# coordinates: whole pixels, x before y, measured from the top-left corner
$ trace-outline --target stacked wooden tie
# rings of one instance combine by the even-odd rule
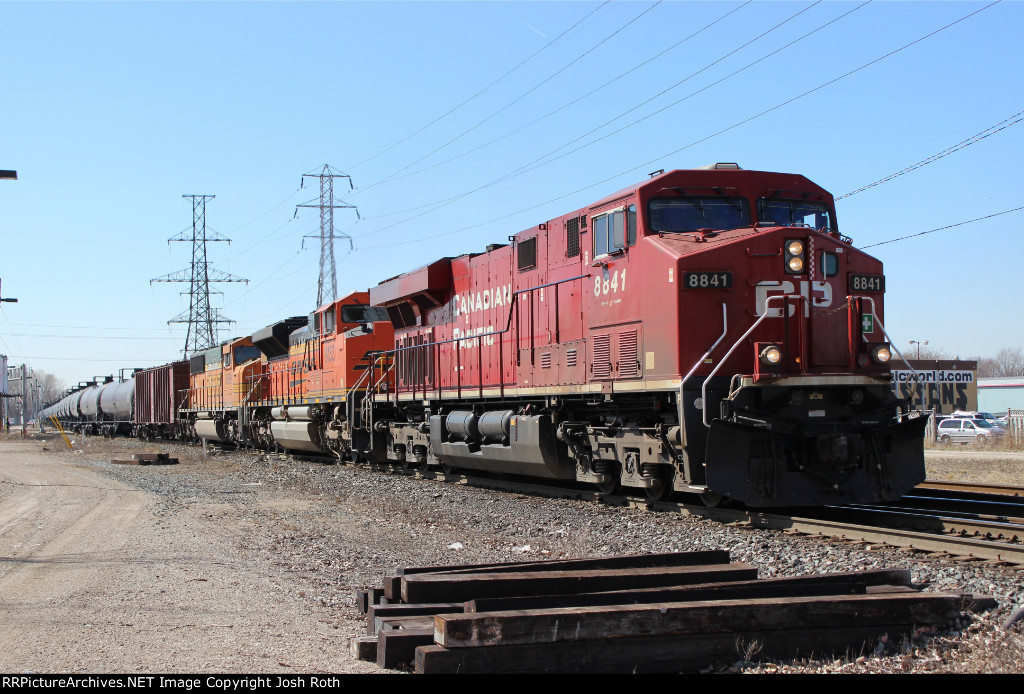
[[[177,465],[179,462],[177,458],[170,458],[168,453],[136,453],[129,459],[112,459],[111,463],[115,464],[132,465]]]
[[[444,567],[407,567],[386,578],[382,588],[357,591],[357,602],[367,618],[368,635],[351,641],[352,655],[388,668],[414,664],[417,673],[656,672],[693,671],[738,660],[858,655],[882,638],[897,639],[918,629],[946,623],[966,610],[987,609],[995,600],[957,593],[923,593],[912,586],[909,570],[880,570],[823,574],[758,580],[755,566],[731,562],[727,551],[691,552]]]

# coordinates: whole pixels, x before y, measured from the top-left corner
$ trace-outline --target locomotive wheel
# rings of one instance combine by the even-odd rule
[[[714,508],[724,504],[727,499],[727,497],[717,493],[709,491],[700,494],[699,497],[701,502],[705,507]]]
[[[442,462],[441,466],[444,474],[449,475],[455,474],[457,470],[455,466],[450,464],[446,462]]]
[[[612,480],[606,482],[596,483],[595,485],[599,492],[606,495],[614,495],[619,488],[619,480]]]
[[[658,477],[661,484],[655,487],[648,487],[644,488],[646,499],[651,502],[664,501],[670,496],[673,490],[670,475],[661,472]]]

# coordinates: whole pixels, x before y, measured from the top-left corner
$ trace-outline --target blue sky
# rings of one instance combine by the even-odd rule
[[[19,181],[0,181],[0,278],[3,294],[20,302],[0,304],[0,352],[72,383],[128,367],[157,365],[180,357],[186,326],[165,323],[187,309],[186,285],[150,284],[151,279],[189,267],[191,247],[166,240],[191,227],[192,209],[184,194],[208,194],[207,227],[233,240],[209,245],[210,265],[251,282],[219,285],[212,305],[237,322],[220,336],[248,334],[278,319],[314,309],[319,261],[318,243],[302,237],[319,231],[318,212],[294,206],[317,201],[316,186],[299,189],[300,177],[328,165],[351,176],[357,189],[337,188],[362,216],[338,209],[335,228],[354,237],[355,251],[338,242],[338,293],[360,290],[437,258],[473,251],[641,179],[650,171],[736,161],[745,168],[802,173],[839,197],[928,158],[1023,112],[1022,2],[873,2],[364,2],[0,3],[0,169],[17,169]],[[886,326],[900,349],[915,339],[968,359],[1024,345],[1024,323],[1018,315],[1024,210],[869,249],[886,263]],[[925,166],[836,203],[841,231],[863,247],[1024,206],[1019,170],[1024,124],[1011,126]]]

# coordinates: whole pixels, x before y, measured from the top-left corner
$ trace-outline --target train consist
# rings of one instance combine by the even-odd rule
[[[659,500],[674,492],[699,493],[708,504],[727,497],[754,507],[836,504],[894,500],[924,479],[923,440],[926,423],[890,390],[890,346],[883,325],[884,276],[881,262],[858,250],[838,231],[833,196],[801,175],[742,170],[733,163],[663,173],[487,247],[484,252],[443,258],[319,308],[308,318],[290,318],[181,362],[136,373],[134,417],[105,409],[99,388],[99,408],[86,410],[89,389],[59,401],[49,412],[74,427],[268,447],[418,467],[460,468],[592,484],[607,492],[623,487]]]

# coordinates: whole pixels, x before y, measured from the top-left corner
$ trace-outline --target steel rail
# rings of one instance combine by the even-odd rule
[[[937,480],[926,480],[914,489],[919,490],[937,490],[962,492],[986,495],[1007,496],[1024,497],[1024,487],[1018,486],[995,484]]]
[[[602,501],[611,505],[675,512],[687,516],[707,518],[723,523],[762,529],[780,530],[792,534],[826,537],[868,543],[1016,565],[1024,565],[1024,544],[1011,544],[972,536],[950,535],[914,530],[880,527],[827,519],[745,509],[709,508],[694,504],[666,501],[655,502],[636,497],[612,496],[593,490],[472,476],[459,473],[447,474],[440,471],[418,470],[410,472],[416,478],[450,482],[514,493],[533,494],[559,498],[569,498],[587,501]]]

